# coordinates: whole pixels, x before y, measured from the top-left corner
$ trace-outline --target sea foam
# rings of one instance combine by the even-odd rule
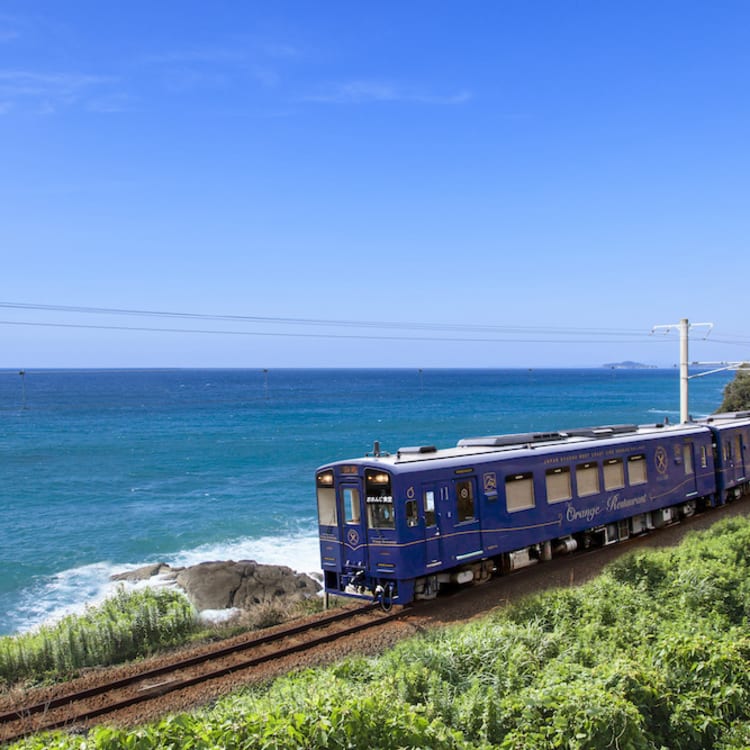
[[[269,536],[253,539],[236,539],[221,543],[208,544],[155,559],[126,563],[100,562],[62,571],[48,578],[41,579],[22,593],[19,606],[14,612],[6,613],[7,622],[0,624],[5,633],[33,631],[43,625],[50,625],[71,614],[81,614],[89,607],[99,604],[116,593],[119,588],[132,590],[148,586],[159,587],[172,584],[162,576],[156,576],[145,581],[133,582],[112,581],[113,575],[162,561],[173,567],[186,567],[207,561],[226,560],[251,560],[264,564],[286,565],[299,572],[315,574],[320,572],[318,537],[301,533],[288,536]]]

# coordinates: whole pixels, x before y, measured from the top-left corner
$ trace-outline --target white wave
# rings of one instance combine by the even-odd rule
[[[318,536],[307,534],[300,534],[283,537],[270,536],[232,540],[224,542],[202,545],[194,549],[180,552],[175,555],[166,557],[163,561],[174,567],[185,567],[212,560],[253,560],[262,564],[285,565],[298,572],[311,573],[319,573],[321,568]]]
[[[228,608],[226,609],[218,609],[204,610],[199,613],[199,619],[203,622],[214,624],[220,624],[228,621],[233,617],[241,613],[241,610],[237,608]]]
[[[96,606],[114,595],[120,587],[132,590],[146,586],[148,582],[124,583],[111,580],[111,576],[123,568],[107,562],[101,562],[59,572],[22,592],[17,610],[9,614],[17,632],[24,632],[55,623],[68,615],[83,613],[87,607]]]
[[[154,556],[144,561],[125,563],[100,562],[62,571],[26,589],[20,594],[18,607],[8,614],[8,628],[0,620],[0,631],[26,632],[58,621],[70,614],[81,614],[87,607],[97,605],[115,594],[119,586],[131,590],[149,586],[156,587],[171,585],[161,575],[142,581],[125,583],[111,580],[113,575],[158,562],[164,562],[173,567],[185,567],[207,561],[222,560],[251,560],[264,564],[286,565],[297,571],[320,576],[320,563],[318,537],[308,533],[288,536],[237,539],[203,545],[170,555]]]

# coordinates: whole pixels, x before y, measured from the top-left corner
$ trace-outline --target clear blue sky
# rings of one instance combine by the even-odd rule
[[[649,336],[650,327],[686,319],[716,324],[707,342],[691,334],[691,359],[750,359],[748,300],[750,216],[750,2],[633,1],[322,2],[1,0],[0,5],[0,367],[285,366],[577,366],[629,359],[669,366],[678,360],[677,334]],[[69,307],[263,318],[237,321],[65,310]],[[229,331],[233,333],[178,333],[135,328]]]

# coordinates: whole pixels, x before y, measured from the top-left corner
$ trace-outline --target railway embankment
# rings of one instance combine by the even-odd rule
[[[206,747],[362,747],[425,746],[450,749],[488,748],[539,750],[562,746],[589,749],[615,747],[648,750],[658,747],[736,750],[750,745],[750,677],[747,620],[750,609],[750,528],[747,498],[627,542],[547,562],[416,608],[389,626],[296,660],[296,673],[272,682],[265,666],[252,673],[257,686],[225,699],[203,688],[182,697],[183,704],[208,706],[194,713],[173,715],[179,704],[141,704],[114,726],[94,728],[87,734],[29,739],[25,749],[48,747],[51,742],[61,749],[185,746],[199,737]],[[408,633],[420,635],[387,650]],[[154,722],[136,729],[123,728],[150,719]],[[237,688],[249,680],[234,672]],[[334,665],[308,670],[316,662]]]

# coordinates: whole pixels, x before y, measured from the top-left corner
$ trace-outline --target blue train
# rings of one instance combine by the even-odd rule
[[[681,519],[707,507],[723,504],[750,489],[750,412],[714,415],[708,419],[677,425],[614,425],[554,432],[504,435],[462,439],[455,448],[437,450],[434,446],[405,447],[392,454],[381,452],[377,443],[371,455],[321,466],[316,473],[321,559],[327,593],[380,600],[384,607],[433,597],[446,585],[481,583],[497,572],[503,573],[582,548],[610,544]]]

